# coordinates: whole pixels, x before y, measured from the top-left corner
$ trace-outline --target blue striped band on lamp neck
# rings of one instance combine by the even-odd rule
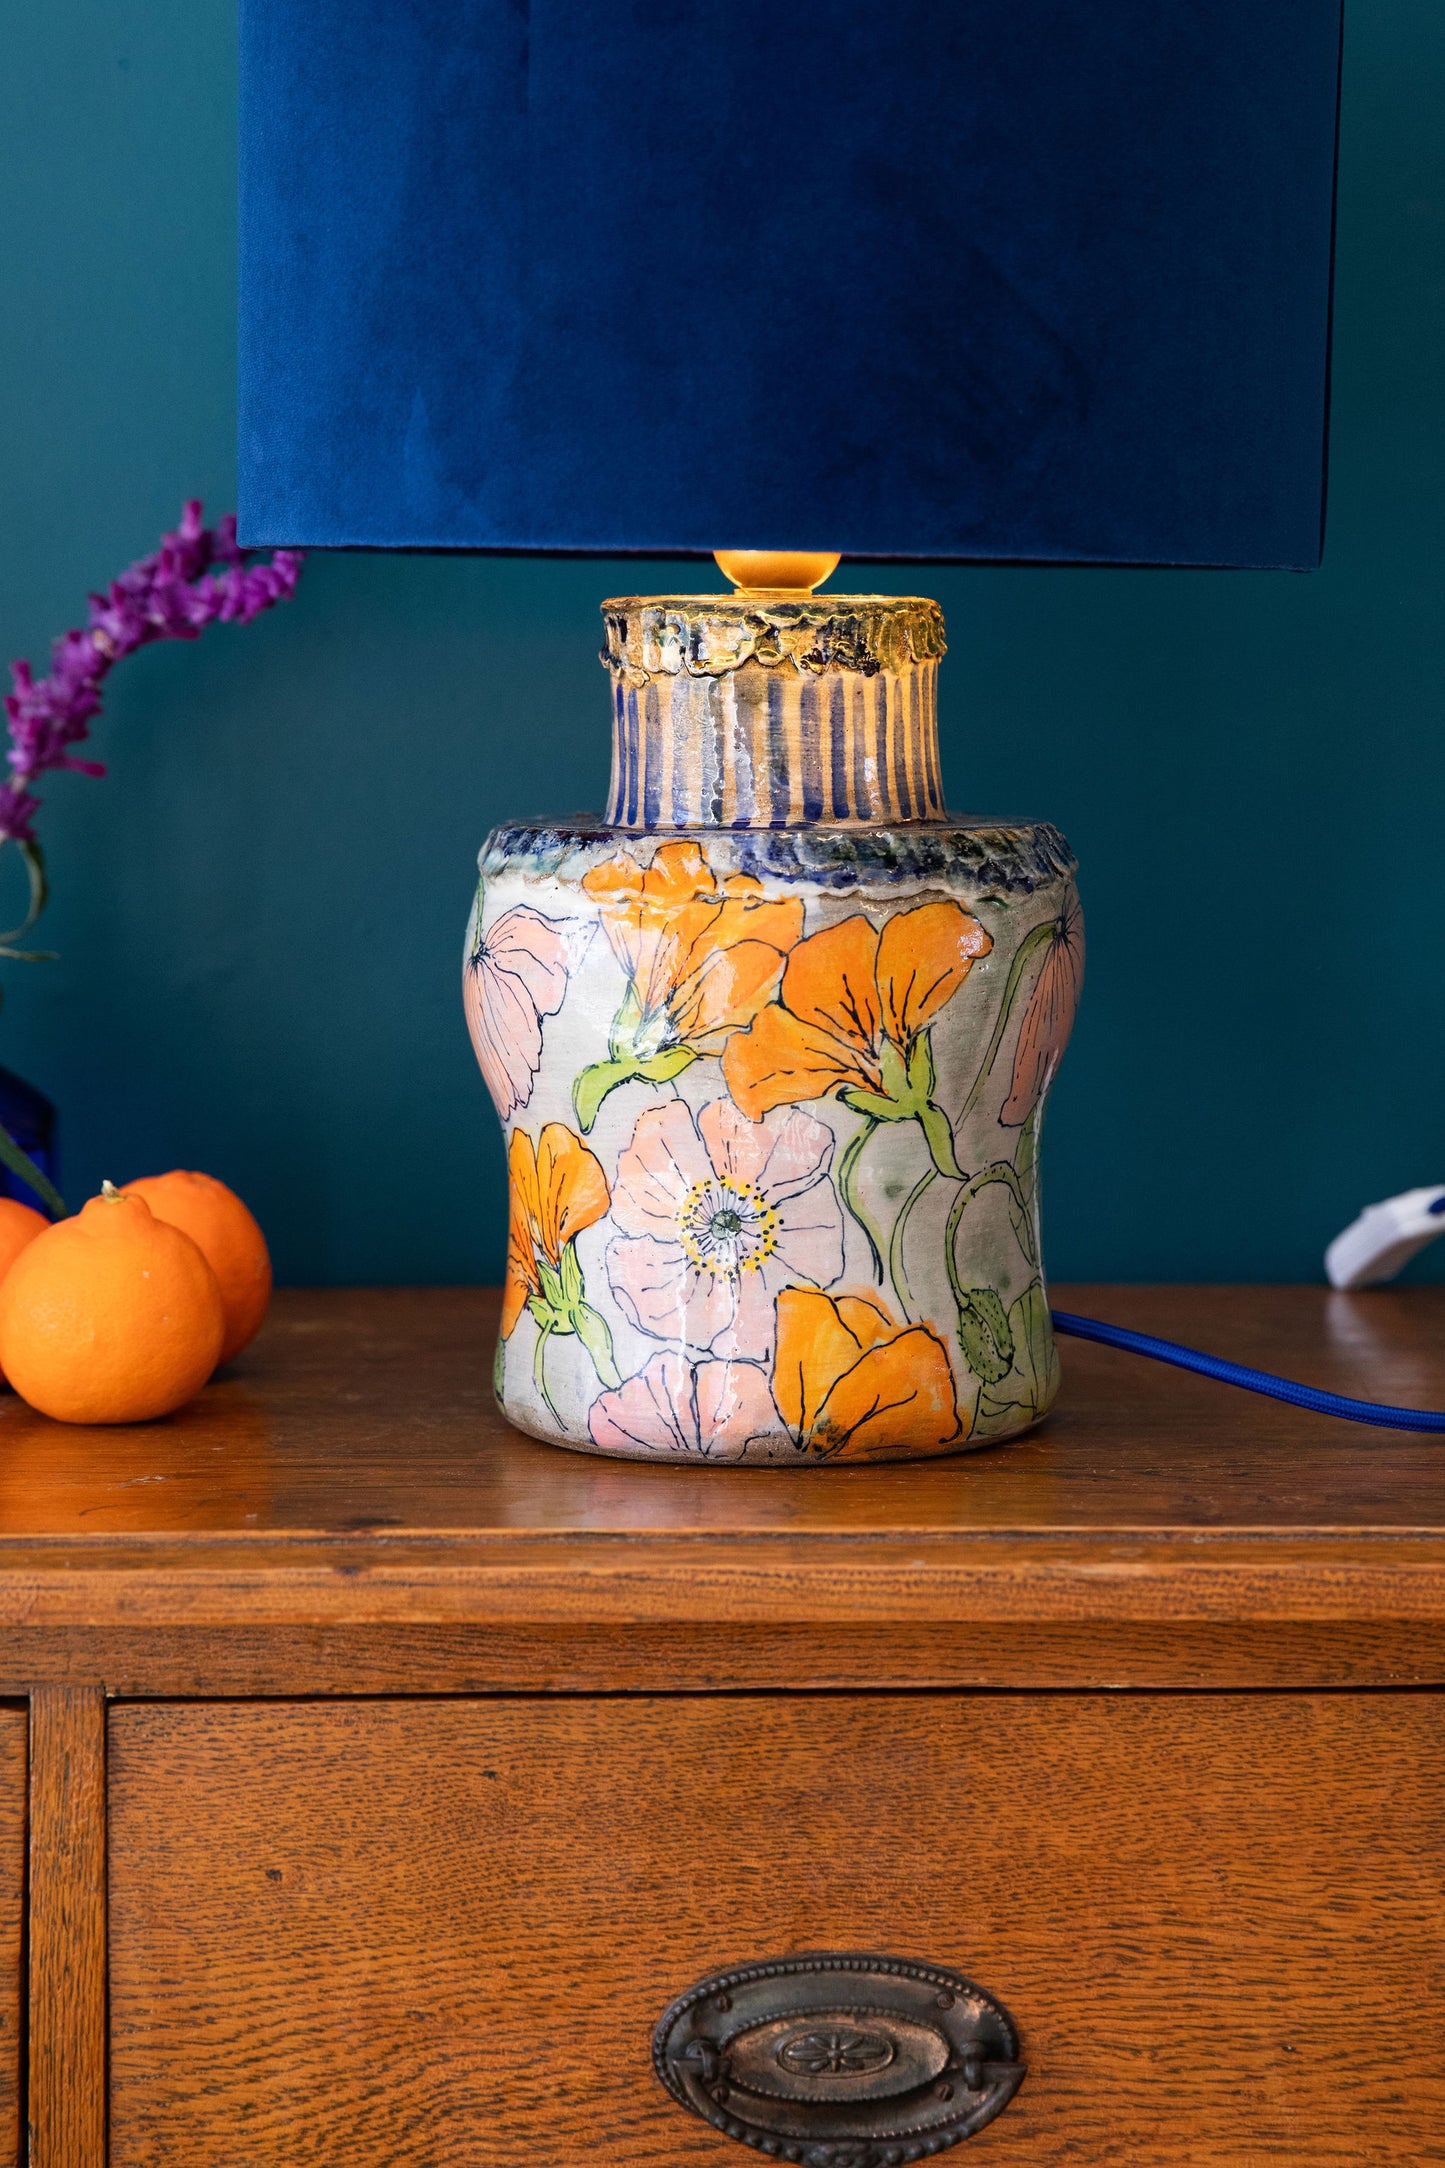
[[[603,605],[609,639],[603,656],[613,679],[613,756],[607,822],[639,831],[722,827],[787,829],[823,823],[862,827],[936,820],[945,813],[937,743],[937,670],[944,643],[938,605],[918,599],[830,596],[779,599],[740,595],[611,601]]]

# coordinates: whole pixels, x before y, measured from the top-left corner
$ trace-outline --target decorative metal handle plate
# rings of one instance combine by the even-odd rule
[[[1017,2091],[1025,2075],[1015,2024],[998,2000],[952,1969],[864,1953],[810,1953],[743,1966],[705,1979],[670,2004],[653,2031],[653,2063],[659,2080],[679,2103],[738,2141],[808,2168],[897,2168],[970,2137],[997,2116]]]

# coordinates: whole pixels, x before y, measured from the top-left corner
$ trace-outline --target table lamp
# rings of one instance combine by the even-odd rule
[[[1321,551],[1340,14],[1338,0],[897,0],[888,5],[637,0],[607,11],[571,0],[242,0],[241,528],[246,544],[701,556],[716,551],[729,591],[605,600],[613,776],[603,815],[504,823],[486,840],[463,962],[466,1017],[508,1141],[511,1225],[495,1387],[511,1422],[566,1447],[641,1458],[798,1466],[940,1454],[1019,1434],[1046,1411],[1059,1385],[1038,1238],[1038,1126],[1078,998],[1084,945],[1072,853],[1050,822],[951,815],[940,770],[935,699],[945,628],[933,601],[818,589],[848,559],[1312,568]]]

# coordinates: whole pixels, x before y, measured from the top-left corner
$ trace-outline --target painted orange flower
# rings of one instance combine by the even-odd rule
[[[980,923],[953,901],[928,903],[890,918],[880,934],[863,915],[852,916],[800,942],[788,956],[777,1001],[763,1009],[751,1028],[729,1040],[723,1055],[724,1075],[736,1104],[754,1121],[776,1106],[842,1094],[848,1103],[880,1120],[915,1118],[920,1084],[915,1057],[921,1036],[967,978],[975,961],[989,953],[993,940]],[[932,1091],[931,1059],[923,1099]]]
[[[524,1130],[514,1131],[509,1150],[510,1216],[502,1324],[503,1337],[509,1337],[529,1300],[538,1299],[551,1308],[549,1279],[559,1281],[568,1244],[607,1213],[610,1201],[608,1184],[599,1161],[564,1124],[552,1123],[543,1128],[536,1148]]]
[[[586,1351],[604,1387],[613,1388],[620,1382],[607,1321],[585,1299],[585,1284],[576,1249],[576,1238],[605,1215],[611,1202],[607,1180],[597,1159],[565,1125],[556,1123],[545,1126],[535,1147],[526,1132],[514,1131],[509,1148],[510,1216],[501,1331],[504,1342],[511,1336],[525,1310],[538,1327],[533,1359],[533,1376],[538,1395],[559,1423],[546,1378],[546,1350],[553,1337],[575,1336]]]
[[[925,1327],[900,1324],[872,1300],[797,1288],[779,1294],[772,1389],[776,1406],[800,1450],[825,1458],[864,1460],[939,1453],[958,1441],[961,1428],[951,1363],[942,1341]]]
[[[575,1095],[580,1128],[589,1131],[606,1092],[631,1079],[666,1082],[701,1055],[718,1052],[730,1035],[750,1023],[777,989],[787,955],[802,935],[803,903],[798,897],[769,898],[758,879],[734,873],[719,883],[695,842],[677,841],[661,845],[645,869],[625,851],[588,873],[582,887],[598,906],[609,943],[626,974],[627,988],[610,1036],[608,1061],[594,1064],[578,1078]]]

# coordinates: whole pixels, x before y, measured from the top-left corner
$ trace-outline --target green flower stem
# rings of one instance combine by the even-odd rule
[[[883,1248],[881,1234],[876,1230],[864,1209],[857,1191],[857,1170],[861,1154],[879,1126],[878,1118],[868,1115],[841,1155],[838,1172],[838,1186],[846,1207],[868,1241],[876,1279],[881,1283],[883,1278]]]
[[[35,952],[16,950],[9,945],[27,933],[41,915],[48,898],[48,886],[43,856],[39,844],[4,837],[0,842],[0,850],[8,841],[15,841],[26,867],[29,893],[28,909],[23,920],[12,928],[0,933],[0,954],[13,956],[21,960],[52,960],[53,952]]]
[[[995,1026],[978,1073],[958,1118],[960,1122],[967,1118],[977,1103],[996,1059],[1009,1024],[1023,978],[1038,949],[1057,935],[1059,920],[1049,919],[1038,924],[1025,935],[1014,956],[1005,985]]]
[[[1003,1183],[1011,1192],[1021,1211],[1027,1211],[1027,1204],[1014,1167],[1007,1161],[998,1161],[987,1165],[962,1183],[950,1212],[945,1235],[945,1261],[956,1303],[962,1310],[969,1298],[969,1291],[963,1288],[959,1279],[955,1248],[957,1233],[965,1209],[983,1189],[993,1183]]]
[[[546,1347],[550,1338],[576,1336],[584,1347],[604,1388],[614,1391],[621,1383],[607,1322],[587,1301],[575,1241],[564,1245],[559,1263],[555,1268],[542,1256],[537,1261],[540,1291],[529,1299],[527,1307],[538,1327],[533,1362],[534,1380],[540,1397],[560,1427],[560,1417],[547,1387],[545,1369]]]
[[[545,1372],[545,1353],[547,1344],[555,1328],[550,1321],[539,1328],[534,1352],[533,1367],[534,1381],[540,1396],[555,1422],[561,1427],[561,1421],[547,1387]]]
[[[2,1126],[0,1126],[0,1161],[11,1173],[30,1186],[42,1201],[54,1220],[68,1218],[68,1209],[55,1187]]]
[[[904,1238],[908,1219],[921,1197],[937,1178],[938,1169],[930,1165],[902,1205],[896,1217],[890,1241],[888,1261],[890,1278],[905,1318],[912,1322],[911,1294],[905,1268]]]

